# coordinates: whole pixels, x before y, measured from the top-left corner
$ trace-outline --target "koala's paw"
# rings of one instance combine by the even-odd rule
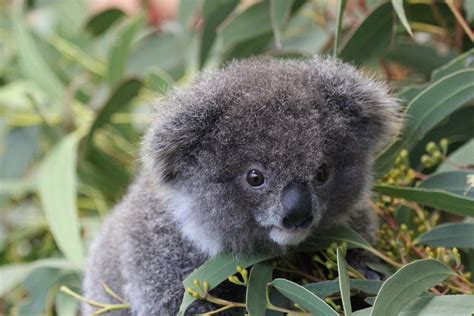
[[[379,259],[373,255],[364,250],[358,249],[349,249],[346,256],[346,259],[349,265],[350,265],[354,268],[362,273],[367,279],[372,280],[382,280],[386,277],[379,272],[372,269],[367,264],[371,262],[375,263],[379,263]]]

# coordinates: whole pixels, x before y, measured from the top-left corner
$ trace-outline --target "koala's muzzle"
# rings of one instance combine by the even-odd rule
[[[287,229],[306,228],[310,226],[313,220],[311,194],[307,184],[303,183],[292,182],[285,187],[282,191],[281,198],[281,202],[283,209],[283,213],[282,226]]]

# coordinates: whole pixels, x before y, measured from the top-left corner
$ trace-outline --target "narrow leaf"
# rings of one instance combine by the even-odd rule
[[[272,32],[271,18],[269,13],[270,11],[270,6],[269,1],[262,1],[251,6],[231,20],[219,31],[223,41],[223,45],[227,47],[249,39],[254,38],[267,32]]]
[[[418,298],[401,311],[400,316],[443,316],[450,315],[463,316],[461,315],[471,316],[474,311],[474,295],[444,295],[440,296],[427,296]]]
[[[347,264],[345,259],[339,247],[337,249],[337,257],[338,275],[339,285],[343,306],[344,314],[347,316],[352,316],[352,308],[350,299],[351,295],[350,290],[350,282],[349,277],[347,271]]]
[[[282,49],[281,38],[282,30],[290,14],[291,8],[294,0],[270,0],[270,13],[272,28],[273,33],[275,41],[275,45],[278,49]]]
[[[101,12],[91,17],[86,23],[86,30],[96,36],[100,35],[104,33],[115,23],[121,18],[125,16],[125,13],[121,10],[116,8],[112,8]]]
[[[189,287],[194,288],[193,281],[196,279],[202,281],[207,281],[209,284],[209,289],[213,289],[230,276],[236,272],[237,265],[244,267],[248,267],[259,262],[272,258],[274,256],[268,255],[262,255],[249,258],[244,258],[240,259],[228,254],[221,254],[209,260],[204,264],[192,273],[182,282],[185,289]],[[179,315],[184,315],[185,312],[188,306],[196,300],[193,296],[186,292],[184,294],[182,303],[179,310]]]
[[[217,4],[215,0],[207,0],[204,5],[205,17],[204,25],[203,30],[201,33],[201,38],[199,56],[199,64],[201,69],[203,67],[207,59],[215,41],[217,34],[216,30],[217,30],[219,26],[229,15],[235,8],[239,2],[238,0],[223,0],[219,2],[219,6],[215,6]]]
[[[109,63],[107,75],[107,79],[110,86],[114,86],[121,79],[124,74],[128,60],[132,42],[135,36],[140,29],[143,25],[143,15],[137,15],[134,19],[130,21],[123,31],[119,34],[117,40],[110,49],[109,54]]]
[[[18,263],[0,266],[0,280],[2,281],[0,284],[0,298],[6,294],[22,282],[33,271],[38,268],[53,268],[69,270],[77,270],[77,267],[69,261],[64,259],[54,259],[42,259],[28,263]]]
[[[380,51],[386,50],[389,46],[392,30],[393,11],[390,3],[384,2],[373,10],[369,15],[360,25],[356,30],[348,35],[341,46],[339,57],[344,60],[360,64],[368,60]]]
[[[74,133],[65,137],[60,143],[55,146],[41,164],[38,174],[38,190],[43,208],[50,228],[54,238],[59,247],[66,257],[79,266],[83,266],[84,256],[76,204],[77,187],[76,178],[76,170],[77,148],[80,139],[80,135]]]
[[[21,10],[18,5],[14,5],[11,11],[11,20],[13,27],[13,34],[17,47],[17,51],[21,70],[24,76],[32,81],[46,93],[54,102],[58,102],[62,100],[64,91],[65,89],[63,85],[42,57],[33,37],[26,28],[26,24],[22,19]]]
[[[391,0],[393,6],[400,20],[407,31],[410,35],[412,38],[413,36],[413,34],[409,23],[407,19],[403,5],[403,0]]]
[[[433,71],[431,78],[433,82],[438,80],[457,71],[470,68],[474,68],[474,47],[468,51],[460,55],[453,59],[449,62],[441,67]],[[470,1],[465,1],[468,2]]]
[[[401,187],[386,185],[378,185],[374,187],[378,192],[395,197],[403,198],[407,200],[412,201],[428,206],[447,211],[448,212],[464,216],[474,216],[474,199],[465,197],[442,190],[437,190],[421,188],[415,188]]]
[[[133,79],[128,79],[119,84],[101,109],[91,127],[88,134],[86,143],[90,146],[92,145],[93,136],[96,130],[100,128],[104,125],[109,122],[112,115],[128,106],[134,97],[135,98],[137,96],[142,86],[142,82],[138,79],[132,78]]]
[[[474,223],[448,223],[437,226],[431,230],[423,234],[416,239],[414,243],[426,245],[433,247],[445,247],[450,248],[454,247],[474,249]]]
[[[371,315],[372,316],[398,316],[405,306],[414,300],[424,291],[438,284],[451,275],[454,275],[450,268],[438,261],[433,259],[425,259],[415,261],[401,268],[393,275],[384,282],[376,298]]]
[[[376,170],[379,175],[383,175],[390,169],[398,154],[403,149],[412,149],[425,135],[429,131],[444,119],[470,101],[474,99],[474,69],[468,69],[455,72],[441,79],[430,85],[415,97],[408,106],[405,114],[406,120],[406,125],[401,137],[388,148],[377,158],[376,165]]]
[[[274,287],[282,294],[289,299],[308,311],[314,315],[328,316],[337,315],[339,314],[333,309],[325,302],[317,296],[308,290],[301,286],[291,281],[284,279],[279,278],[274,280],[271,284]]]
[[[246,302],[248,314],[251,316],[265,316],[267,299],[266,296],[267,288],[267,284],[272,281],[273,268],[271,265],[264,263],[259,263],[254,265],[250,273],[249,280],[247,287],[246,294]]]
[[[339,0],[338,3],[337,16],[335,33],[334,38],[333,56],[336,57],[337,55],[338,47],[339,43],[339,39],[342,27],[343,21],[343,15],[347,2],[347,0]]]
[[[331,281],[323,281],[315,283],[310,283],[303,286],[304,287],[319,297],[319,298],[324,299],[340,291],[339,283],[336,279]],[[350,279],[350,288],[355,289],[370,295],[376,295],[380,289],[382,285],[383,281],[371,280],[366,280]]]
[[[317,233],[309,240],[303,245],[304,248],[317,250],[327,248],[331,243],[336,242],[338,243],[345,242],[348,244],[349,248],[361,248],[372,252],[373,248],[365,239],[352,229],[340,226],[342,227],[336,227],[330,230],[324,230]]]

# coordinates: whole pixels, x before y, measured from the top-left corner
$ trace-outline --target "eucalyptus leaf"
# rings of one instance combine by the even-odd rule
[[[265,316],[267,299],[267,284],[272,281],[273,268],[270,264],[264,263],[258,263],[253,266],[251,270],[247,287],[246,292],[246,299],[247,311],[250,316]]]
[[[266,33],[272,31],[272,27],[270,13],[270,6],[269,1],[264,1],[252,5],[240,14],[236,16],[222,27],[220,30],[220,36],[222,37],[223,45],[227,47],[258,36]]]
[[[302,287],[304,287],[319,297],[319,298],[324,299],[340,291],[339,282],[338,280],[332,280],[330,281],[324,281],[313,283],[306,284]],[[370,295],[376,295],[380,289],[382,285],[383,281],[373,280],[366,280],[350,279],[350,288],[357,290]]]
[[[450,248],[454,247],[461,248],[474,249],[474,223],[447,223],[445,224],[439,225],[418,237],[415,241],[415,243],[429,246],[434,247],[445,247]]]
[[[398,154],[403,149],[411,150],[422,137],[444,119],[470,101],[474,100],[474,69],[468,69],[455,72],[441,79],[430,85],[414,98],[408,106],[405,115],[407,121],[401,137],[388,148],[377,158],[376,165],[376,170],[378,175],[382,175],[390,169]]]
[[[0,297],[5,295],[15,287],[21,283],[30,273],[36,269],[43,268],[54,268],[59,269],[76,271],[78,267],[69,261],[65,259],[55,258],[50,258],[46,259],[42,259],[28,263],[18,263],[0,266],[0,280],[2,281],[0,284]]]
[[[341,250],[338,246],[337,251],[337,260],[338,274],[339,286],[343,305],[344,315],[348,316],[352,315],[352,308],[350,298],[351,294],[350,293],[350,280],[347,271],[347,263],[345,259],[343,253],[342,255]]]
[[[78,144],[81,138],[77,133],[72,133],[61,140],[49,153],[40,166],[38,173],[38,190],[43,208],[50,228],[54,238],[59,247],[66,257],[80,267],[84,262],[84,251],[82,243],[79,223],[76,204],[77,192],[76,167],[77,153]]]
[[[439,261],[432,259],[424,259],[412,262],[399,269],[396,273],[387,279],[382,286],[376,298],[371,314],[371,316],[398,316],[405,306],[413,301],[426,290],[438,284],[450,276],[455,274],[451,269]]]
[[[413,36],[413,34],[409,23],[407,19],[405,11],[403,5],[403,0],[391,0],[391,2],[402,24],[407,31],[410,35],[412,38]]]
[[[333,309],[325,302],[317,296],[308,290],[301,286],[291,281],[284,279],[279,278],[274,280],[271,284],[276,289],[282,294],[286,297],[300,306],[314,315],[328,316],[335,315],[339,314]]]
[[[343,15],[347,2],[347,0],[339,0],[338,3],[337,12],[337,16],[335,34],[334,38],[333,55],[335,58],[337,55],[338,47],[339,43],[339,39],[342,27],[343,21]]]
[[[342,44],[339,56],[343,60],[360,64],[370,59],[378,52],[386,50],[389,45],[391,37],[393,17],[391,3],[386,2],[376,7],[369,15],[354,31],[347,35]]]
[[[203,30],[201,33],[201,38],[199,56],[199,64],[201,69],[206,62],[217,35],[217,29],[222,22],[226,19],[239,3],[237,0],[221,0],[218,7],[216,0],[207,0],[205,4],[205,18]]]
[[[474,213],[474,190],[467,190],[468,177],[472,174],[464,171],[451,171],[442,173],[436,174],[421,182],[418,187],[400,187],[385,185],[379,185],[375,187],[377,191],[386,194],[407,199],[425,205],[448,211],[456,214],[472,216]]]
[[[125,13],[121,10],[117,8],[112,8],[100,12],[93,16],[87,21],[85,26],[86,30],[95,36],[100,35],[104,33],[114,24],[123,17],[125,16]]]
[[[117,82],[119,82],[124,75],[128,60],[132,44],[135,37],[138,32],[143,26],[143,15],[137,15],[134,19],[129,22],[121,33],[118,34],[117,40],[111,47],[109,51],[109,62],[107,74],[107,79],[111,87],[115,86]]]
[[[123,81],[117,86],[101,109],[94,121],[90,129],[86,139],[86,142],[88,146],[92,145],[93,138],[95,131],[110,121],[112,115],[130,105],[132,101],[138,94],[142,86],[142,82],[135,78],[131,78]]]
[[[33,37],[26,28],[26,24],[22,19],[22,13],[19,5],[15,5],[11,10],[11,20],[13,27],[14,36],[16,41],[20,67],[24,76],[32,81],[48,95],[54,103],[61,101],[64,95],[65,88],[61,82],[43,58]]]
[[[433,71],[431,78],[433,82],[438,80],[457,71],[465,69],[474,68],[474,47],[468,51],[458,56],[439,68]]]
[[[209,289],[213,289],[226,279],[231,275],[235,274],[237,266],[248,267],[257,263],[264,261],[273,257],[272,255],[261,255],[249,258],[243,258],[239,259],[232,255],[226,254],[221,254],[212,258],[193,272],[187,277],[182,282],[185,289],[190,288],[188,287],[195,288],[193,281],[196,279],[202,282],[207,281],[209,284]],[[178,315],[183,315],[190,304],[192,304],[196,299],[185,291]]]

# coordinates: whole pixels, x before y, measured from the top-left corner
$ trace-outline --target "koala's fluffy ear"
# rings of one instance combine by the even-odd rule
[[[383,82],[365,74],[348,64],[324,58],[316,58],[314,66],[317,72],[318,80],[318,91],[329,104],[332,110],[337,110],[345,121],[349,123],[348,132],[352,132],[354,141],[359,144],[365,142],[372,154],[377,152],[394,140],[402,126],[402,109],[397,99],[390,96],[389,89]]]
[[[145,136],[142,146],[142,162],[147,173],[160,178],[165,182],[171,182],[179,178],[188,168],[192,168],[196,161],[195,151],[204,149],[205,145],[202,140],[207,133],[211,133],[220,112],[215,107],[209,106],[207,107],[182,104],[173,104],[173,101],[178,102],[177,98],[171,98],[170,104],[156,114],[151,128]]]

